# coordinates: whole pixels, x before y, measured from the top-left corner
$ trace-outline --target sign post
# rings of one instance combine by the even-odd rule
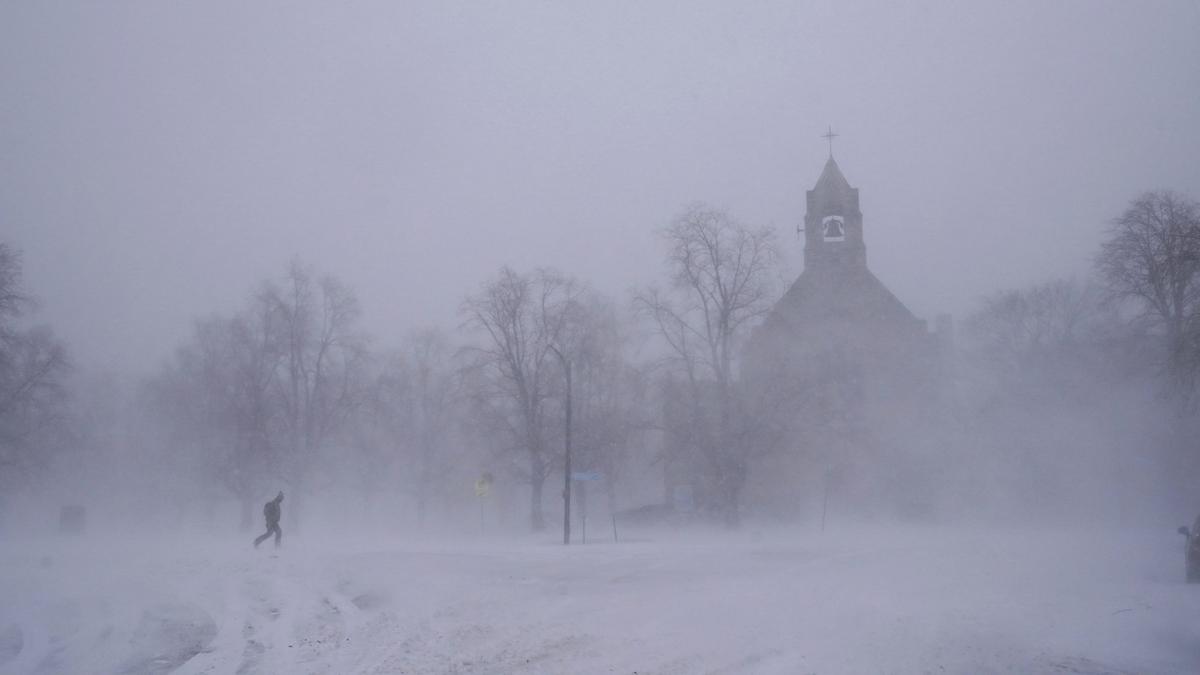
[[[479,502],[481,534],[485,531],[484,516],[484,500],[490,493],[490,488],[494,478],[490,472],[484,472],[479,479],[475,480],[475,493]]]
[[[581,520],[581,539],[583,544],[586,544],[587,507],[586,490],[586,486],[587,482],[600,480],[603,476],[600,472],[594,471],[579,471],[571,473],[571,477],[573,481],[579,482],[577,497]]]

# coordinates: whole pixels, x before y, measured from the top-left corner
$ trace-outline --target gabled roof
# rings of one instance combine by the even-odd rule
[[[924,332],[924,323],[918,319],[865,267],[846,269],[842,274],[815,274],[807,270],[797,279],[771,311],[763,325],[769,330],[803,333],[833,321],[846,326],[857,326],[856,330],[870,331],[889,326],[896,330],[908,330]]]

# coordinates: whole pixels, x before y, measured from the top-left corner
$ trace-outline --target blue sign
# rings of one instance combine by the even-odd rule
[[[691,513],[694,509],[694,500],[693,487],[690,485],[676,485],[673,490],[672,494],[674,506],[677,511],[684,513]]]
[[[578,472],[572,472],[572,480],[577,481],[596,481],[602,479],[602,474],[595,471],[582,471]]]

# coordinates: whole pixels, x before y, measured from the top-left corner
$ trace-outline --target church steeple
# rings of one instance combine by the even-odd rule
[[[805,219],[805,269],[814,271],[861,266],[865,268],[865,246],[862,230],[862,216],[859,206],[858,190],[850,185],[831,155],[812,190],[807,191],[807,211]]]
[[[813,192],[842,195],[851,191],[852,189],[844,176],[835,160],[830,156],[826,163],[822,172],[818,180],[813,189]]]

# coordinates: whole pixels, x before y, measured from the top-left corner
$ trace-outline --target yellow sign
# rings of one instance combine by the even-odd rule
[[[491,481],[484,478],[480,478],[475,481],[475,492],[478,497],[484,497],[488,496],[490,489]]]

